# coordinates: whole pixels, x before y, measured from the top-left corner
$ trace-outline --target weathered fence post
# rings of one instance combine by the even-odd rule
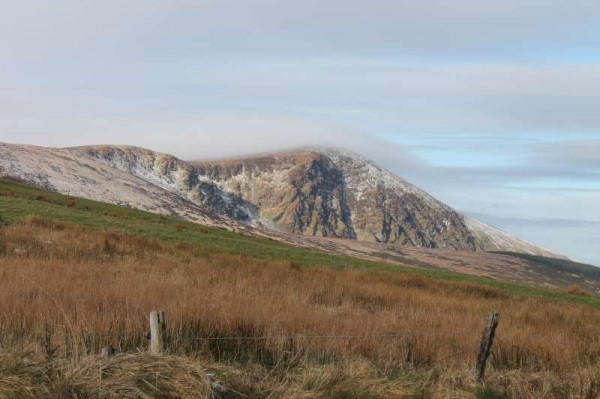
[[[498,312],[493,312],[489,314],[487,326],[483,333],[476,365],[475,377],[477,382],[482,382],[483,380],[487,361],[490,355],[493,342],[495,336],[495,332],[499,322],[500,316]]]
[[[166,315],[164,310],[159,311],[151,311],[150,316],[150,352],[153,354],[160,354],[166,351]]]

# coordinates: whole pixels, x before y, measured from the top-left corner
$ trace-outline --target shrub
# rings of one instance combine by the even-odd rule
[[[36,202],[37,201],[48,202],[48,203],[50,202],[48,198],[47,197],[42,195],[39,195],[35,197]]]
[[[570,294],[584,297],[588,297],[592,295],[591,294],[576,284],[573,284],[568,287],[567,292]]]

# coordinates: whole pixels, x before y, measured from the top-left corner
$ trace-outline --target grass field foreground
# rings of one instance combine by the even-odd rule
[[[0,229],[0,397],[211,397],[206,374],[211,373],[238,398],[375,398],[432,397],[596,398],[600,393],[600,339],[597,334],[600,316],[592,296],[575,304],[561,299],[578,296],[524,290],[520,286],[484,284],[462,275],[414,271],[355,259],[356,264],[345,265],[345,258],[300,249],[133,210],[50,194],[15,184],[21,192],[5,191],[0,195],[4,223]],[[498,310],[502,316],[484,387],[475,384],[472,370],[487,312]],[[169,354],[158,358],[142,353],[147,346],[148,312],[156,307],[167,310]],[[120,354],[109,360],[97,356],[105,345],[112,345]],[[239,244],[232,251],[229,239]],[[202,245],[205,236],[213,236]]]

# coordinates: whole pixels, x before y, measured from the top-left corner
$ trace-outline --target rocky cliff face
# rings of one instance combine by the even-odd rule
[[[249,159],[195,164],[198,172],[216,183],[224,190],[232,193],[256,205],[263,223],[292,232],[316,236],[328,236],[422,247],[476,250],[475,239],[466,226],[461,215],[422,191],[361,157],[351,153],[335,151],[303,151]]]
[[[113,203],[129,205],[156,212],[169,213],[200,222],[225,226],[237,223],[265,230],[309,236],[338,238],[419,247],[458,250],[512,251],[552,256],[559,256],[462,215],[411,184],[353,153],[331,150],[318,151],[308,150],[241,159],[212,162],[186,162],[171,156],[136,147],[120,146],[95,146],[58,149],[0,144],[0,174],[20,178],[34,184],[65,193]]]
[[[276,156],[237,161],[194,164],[197,170],[224,190],[232,193],[256,205],[260,212],[260,220],[267,226],[291,232],[319,236],[356,239],[356,234],[352,225],[352,214],[348,204],[343,173],[327,157],[314,153],[301,153],[289,156]]]

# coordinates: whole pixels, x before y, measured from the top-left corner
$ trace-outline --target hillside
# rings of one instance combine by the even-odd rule
[[[575,268],[560,270],[550,268],[539,262],[532,262],[514,256],[478,251],[463,251],[405,247],[396,245],[343,239],[323,238],[264,230],[237,223],[226,217],[208,221],[211,225],[225,228],[225,230],[183,222],[181,215],[176,229],[172,223],[170,228],[165,227],[164,216],[148,214],[131,209],[126,211],[122,208],[111,209],[109,205],[81,199],[77,201],[78,206],[64,210],[71,202],[68,197],[6,181],[0,181],[0,192],[7,193],[11,196],[0,196],[0,213],[9,218],[12,213],[21,218],[29,214],[40,214],[45,217],[64,221],[81,223],[89,227],[100,226],[134,233],[149,234],[156,238],[171,239],[175,236],[206,249],[215,248],[232,253],[270,256],[274,253],[285,254],[284,258],[305,264],[309,262],[343,267],[349,265],[386,263],[386,267],[407,266],[436,271],[447,270],[500,281],[524,283],[534,286],[564,288],[576,284],[592,292],[600,290],[600,278],[590,278]],[[213,234],[189,235],[190,229],[194,231],[209,231]],[[35,199],[36,198],[46,198],[53,202]],[[58,179],[56,184],[68,184]],[[301,248],[307,248],[312,250],[302,252]],[[163,190],[151,185],[150,189]],[[194,206],[183,201],[184,206]],[[337,256],[325,256],[326,252]],[[118,182],[111,186],[116,187]]]
[[[17,182],[0,178],[0,225],[16,223],[30,215],[36,215],[45,219],[72,224],[99,231],[115,231],[168,242],[183,242],[207,253],[223,253],[252,258],[291,262],[300,266],[322,266],[337,269],[352,268],[416,273],[433,279],[468,281],[505,289],[515,292],[551,297],[557,296],[568,301],[591,301],[596,299],[562,295],[561,291],[575,283],[593,292],[600,289],[600,276],[591,274],[595,267],[561,260],[562,269],[548,267],[547,262],[554,258],[538,258],[534,256],[509,253],[485,253],[415,248],[398,248],[397,246],[346,240],[308,238],[297,241],[297,235],[279,236],[275,240],[270,236],[258,236],[252,232],[232,231],[219,227],[203,225],[169,216],[155,214],[131,208],[63,195]]]
[[[312,237],[329,237],[414,247],[474,251],[508,251],[556,257],[560,255],[538,247],[462,215],[409,183],[356,154],[332,150],[317,151],[309,150],[229,161],[190,163],[171,156],[136,147],[116,146],[93,146],[64,149],[57,149],[1,144],[0,149],[0,174],[63,193],[130,206],[159,213],[177,215],[186,219],[233,229],[257,229],[264,233],[289,233]]]
[[[3,306],[0,334],[0,397],[170,397],[211,398],[215,393],[207,374],[229,389],[228,398],[342,398],[477,397],[554,398],[596,397],[598,392],[600,344],[595,326],[600,322],[600,300],[594,295],[583,296],[434,269],[421,262],[388,263],[312,251],[274,241],[128,208],[63,195],[0,179],[0,300]],[[488,370],[485,389],[475,383],[471,372],[486,314],[495,309],[503,315]],[[146,348],[147,314],[153,307],[166,309],[170,354],[156,357],[139,351]],[[109,360],[96,355],[109,343],[120,353]]]

